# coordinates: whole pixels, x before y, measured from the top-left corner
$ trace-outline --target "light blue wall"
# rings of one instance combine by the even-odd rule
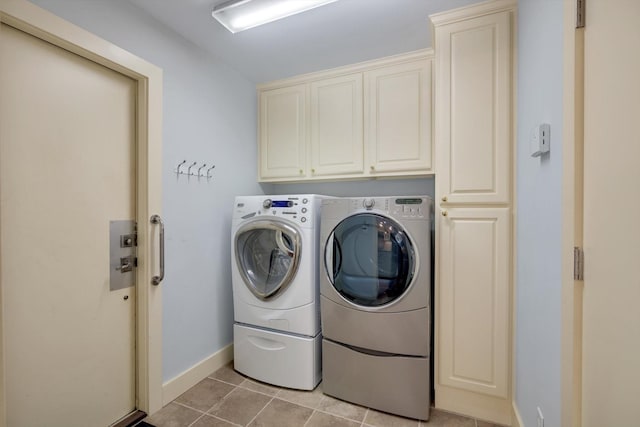
[[[547,427],[560,426],[561,394],[560,373],[561,359],[561,224],[562,145],[563,117],[562,113],[563,71],[563,0],[520,0],[518,7],[518,42],[517,217],[517,245],[516,336],[515,366],[516,372],[515,401],[526,427],[536,426],[536,408],[541,407]],[[529,139],[532,128],[541,123],[549,123],[551,127],[551,153],[541,158],[532,158],[529,153]]]
[[[234,196],[241,194],[263,194],[263,189],[256,182],[256,104],[255,87],[231,69],[156,21],[136,7],[123,0],[98,1],[76,0],[34,0],[35,3],[109,41],[162,68],[164,73],[163,130],[163,215],[166,225],[166,251],[167,267],[163,290],[163,380],[167,381],[211,355],[231,342],[233,317],[230,269],[230,215]],[[212,181],[178,178],[172,171],[180,161],[216,164]]]

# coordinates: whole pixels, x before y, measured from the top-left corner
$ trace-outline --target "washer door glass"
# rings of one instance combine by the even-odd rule
[[[301,240],[300,233],[293,227],[282,222],[261,220],[249,223],[239,229],[236,234],[235,249],[235,255],[240,274],[249,290],[259,298],[264,300],[274,297],[286,289],[296,275],[301,251]]]
[[[393,220],[385,216],[369,213],[364,213],[349,217],[338,224],[329,236],[325,249],[325,266],[329,277],[335,289],[346,299],[354,304],[372,307],[388,304],[402,296],[410,285],[415,272],[415,252],[411,242],[401,226]]]

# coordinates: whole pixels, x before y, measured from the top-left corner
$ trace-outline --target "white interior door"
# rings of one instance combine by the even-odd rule
[[[2,286],[6,407],[8,427],[108,425],[135,409],[135,293],[133,287],[110,292],[109,279],[109,224],[111,220],[133,220],[135,216],[136,81],[2,23],[0,37],[0,115],[2,119],[0,130],[0,270]]]
[[[585,87],[584,208],[584,245],[585,253],[583,331],[583,427],[639,425],[640,421],[640,201],[638,189],[640,181],[640,134],[636,127],[640,119],[640,45],[640,3],[636,0],[590,0],[587,4],[585,35]]]

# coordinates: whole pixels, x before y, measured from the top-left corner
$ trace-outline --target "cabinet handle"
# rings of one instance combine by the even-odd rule
[[[447,196],[444,196],[441,198],[442,202],[447,202],[448,198],[447,200]]]
[[[448,214],[446,210],[442,210],[441,215],[442,213],[442,216],[446,217]]]

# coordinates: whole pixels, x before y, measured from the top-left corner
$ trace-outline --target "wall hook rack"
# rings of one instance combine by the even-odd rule
[[[204,162],[198,168],[197,166],[199,162],[195,161],[189,164],[186,171],[181,168],[187,164],[187,160],[182,160],[176,167],[174,171],[178,177],[181,175],[185,175],[188,177],[197,177],[198,179],[203,178],[207,178],[208,181],[213,177],[211,171],[216,167],[213,165],[207,169],[208,164]],[[194,170],[192,173],[192,168]]]

